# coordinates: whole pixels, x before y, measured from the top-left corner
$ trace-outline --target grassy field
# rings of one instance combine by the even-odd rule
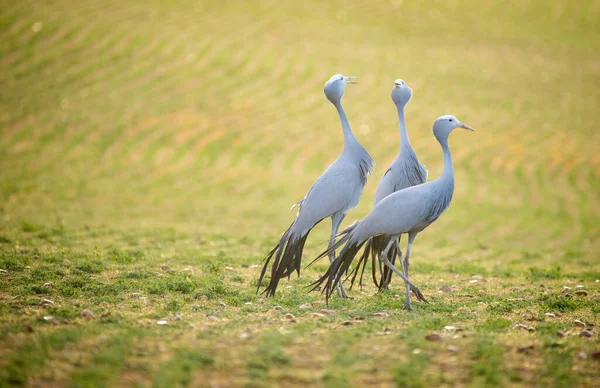
[[[0,1],[0,386],[46,387],[303,386],[546,386],[553,387],[594,386],[600,377],[600,167],[598,111],[600,104],[600,2],[535,1],[523,0],[497,3],[462,1],[306,1],[282,6],[281,2],[119,1]],[[411,271],[430,304],[415,302],[413,312],[402,311],[403,285],[396,278],[389,293],[377,293],[373,285],[352,289],[353,300],[331,299],[328,307],[319,293],[307,294],[306,286],[327,268],[324,261],[304,271],[301,277],[282,282],[277,297],[267,299],[255,294],[260,262],[295,216],[288,208],[302,198],[316,177],[340,153],[343,139],[336,111],[322,94],[323,83],[334,73],[360,76],[360,84],[347,88],[343,102],[355,134],[378,163],[358,207],[347,216],[344,226],[368,214],[378,180],[397,153],[399,137],[395,109],[388,96],[394,79],[403,78],[415,91],[406,113],[412,143],[432,180],[442,172],[442,154],[430,131],[434,118],[451,112],[478,132],[456,131],[451,138],[457,185],[451,208],[415,241]],[[305,250],[305,263],[326,248],[329,220],[312,231]]]

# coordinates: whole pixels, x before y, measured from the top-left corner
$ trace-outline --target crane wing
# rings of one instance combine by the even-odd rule
[[[360,232],[365,234],[360,236],[366,238],[382,234],[389,235],[396,235],[405,233],[417,229],[421,229],[422,226],[429,223],[429,216],[428,205],[430,201],[429,188],[424,185],[410,187],[396,192],[386,197],[376,205],[360,224]]]
[[[302,234],[316,223],[325,218],[339,212],[345,212],[356,205],[364,186],[363,180],[358,169],[349,167],[331,165],[319,178],[312,186],[304,199],[300,202],[300,210],[297,218],[295,222],[294,232]]]
[[[428,171],[426,167],[426,166],[419,162],[420,175],[422,178],[422,182],[420,183],[424,183],[427,181],[428,175]]]

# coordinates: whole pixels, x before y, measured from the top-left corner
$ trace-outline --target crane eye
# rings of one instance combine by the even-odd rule
[[[449,119],[450,122],[453,122],[453,119]]]

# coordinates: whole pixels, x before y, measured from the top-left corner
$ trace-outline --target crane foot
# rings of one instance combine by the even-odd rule
[[[415,295],[417,299],[417,300],[422,301],[426,303],[429,303],[419,289],[415,286],[411,286],[410,288]]]

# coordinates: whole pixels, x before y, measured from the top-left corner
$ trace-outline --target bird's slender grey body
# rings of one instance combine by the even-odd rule
[[[298,215],[275,247],[265,258],[265,263],[259,278],[259,287],[271,260],[274,256],[271,268],[271,279],[264,292],[268,295],[274,295],[280,279],[290,276],[295,270],[299,275],[303,247],[310,230],[318,223],[325,218],[331,217],[332,221],[331,247],[340,225],[347,212],[357,205],[367,180],[367,176],[372,172],[374,163],[369,154],[353,135],[347,118],[341,103],[345,85],[351,83],[350,78],[335,74],[325,85],[324,91],[326,96],[336,108],[340,117],[344,136],[344,148],[337,160],[332,163],[310,188],[306,196],[295,205],[299,207]],[[339,281],[336,285],[339,296],[347,297]],[[330,261],[334,261],[334,250],[330,254]]]
[[[383,199],[394,192],[427,182],[427,168],[419,162],[410,142],[406,125],[404,108],[412,99],[412,90],[402,79],[396,79],[391,94],[392,101],[396,105],[400,130],[400,149],[396,158],[391,164],[379,182],[376,192],[374,203],[375,206]],[[361,267],[359,284],[362,284],[362,277],[370,254],[372,258],[372,274],[375,285],[382,289],[386,289],[391,281],[391,270],[387,267],[381,267],[381,263],[377,258],[390,241],[381,238],[368,242],[364,251],[351,275],[355,279]],[[396,244],[390,251],[389,261],[394,265],[396,256],[402,260],[398,239]],[[408,277],[407,269],[409,264],[406,260],[403,264],[404,274]],[[376,271],[378,267],[381,274],[379,283],[376,278]],[[410,292],[407,284],[407,293]]]
[[[444,170],[441,176],[433,181],[401,190],[389,195],[380,201],[364,219],[354,224],[340,233],[341,238],[329,249],[336,249],[343,246],[341,251],[326,273],[312,285],[316,288],[325,283],[324,291],[328,300],[334,286],[348,270],[354,258],[362,246],[375,237],[382,236],[387,239],[388,243],[379,259],[387,266],[405,280],[411,290],[416,294],[418,299],[425,300],[416,286],[388,260],[388,252],[399,235],[409,233],[409,241],[406,256],[410,256],[410,250],[416,235],[436,220],[448,207],[452,198],[454,189],[454,174],[451,154],[448,144],[448,136],[453,129],[459,127],[471,130],[473,129],[457,120],[454,116],[447,115],[439,118],[435,122],[433,128],[434,135],[442,147],[444,158]],[[326,250],[319,258],[328,254]],[[408,302],[410,307],[410,298]]]

